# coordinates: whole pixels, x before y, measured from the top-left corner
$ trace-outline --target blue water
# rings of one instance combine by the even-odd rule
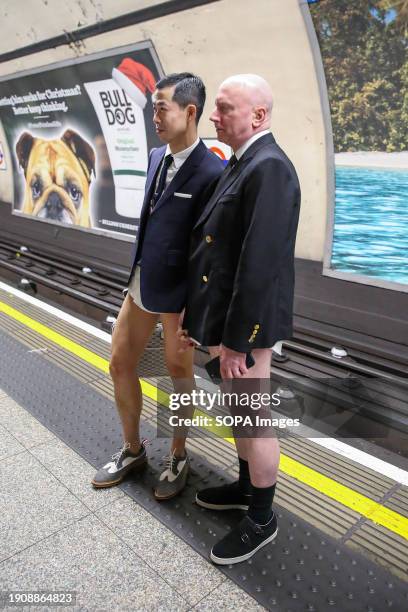
[[[408,170],[398,170],[352,167],[336,167],[336,191],[335,222],[331,268],[344,272],[356,273],[395,282],[408,284]]]

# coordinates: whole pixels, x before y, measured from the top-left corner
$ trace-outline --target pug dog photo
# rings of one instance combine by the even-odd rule
[[[20,137],[16,145],[16,152],[20,167],[23,169],[25,177],[25,189],[22,212],[43,219],[85,227],[91,227],[89,200],[89,193],[92,176],[95,176],[95,153],[93,147],[74,130],[67,129],[60,139],[54,139],[48,140],[36,137],[25,131]]]

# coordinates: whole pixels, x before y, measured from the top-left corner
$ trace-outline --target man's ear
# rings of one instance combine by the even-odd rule
[[[195,105],[193,104],[189,104],[187,107],[188,118],[190,121],[194,121],[196,124],[197,109]]]
[[[70,129],[67,129],[62,136],[61,139],[71,150],[76,156],[80,162],[89,183],[90,182],[92,172],[96,177],[95,170],[95,153],[93,147],[75,131]]]
[[[258,106],[260,107],[255,107],[253,110],[253,125],[254,127],[258,127],[263,124],[266,118],[266,116],[267,112],[265,107],[263,106]]]
[[[20,137],[16,145],[16,152],[20,167],[22,168],[25,175],[27,169],[30,153],[34,143],[35,139],[30,133],[24,132]]]

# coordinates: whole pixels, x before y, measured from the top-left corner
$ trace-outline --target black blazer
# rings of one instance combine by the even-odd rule
[[[144,202],[142,208],[138,236],[132,252],[132,265],[128,285],[133,274],[137,262],[141,257],[141,281],[140,286],[142,302],[147,309],[157,312],[181,312],[185,304],[186,297],[189,244],[192,228],[202,210],[204,202],[203,195],[207,186],[219,177],[224,167],[222,161],[204,145],[201,140],[183,164],[158,201],[150,214],[150,204],[157,176],[166,148],[165,146],[152,150],[149,160]]]
[[[183,325],[191,337],[208,346],[221,344],[240,352],[248,352],[252,349],[272,347],[276,341],[290,338],[292,331],[294,285],[294,252],[300,205],[300,188],[296,172],[289,159],[276,143],[271,133],[261,137],[250,146],[232,170],[225,170],[193,230],[189,266],[188,296]]]

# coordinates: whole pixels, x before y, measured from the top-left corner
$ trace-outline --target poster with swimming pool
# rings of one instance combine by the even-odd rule
[[[310,11],[319,42],[328,91],[335,153],[335,202],[329,240],[330,246],[324,266],[334,275],[371,284],[375,284],[406,291],[408,284],[408,65],[406,50],[406,35],[408,27],[408,5],[406,1],[390,0],[356,0],[352,2],[345,0],[322,0],[310,4]]]

